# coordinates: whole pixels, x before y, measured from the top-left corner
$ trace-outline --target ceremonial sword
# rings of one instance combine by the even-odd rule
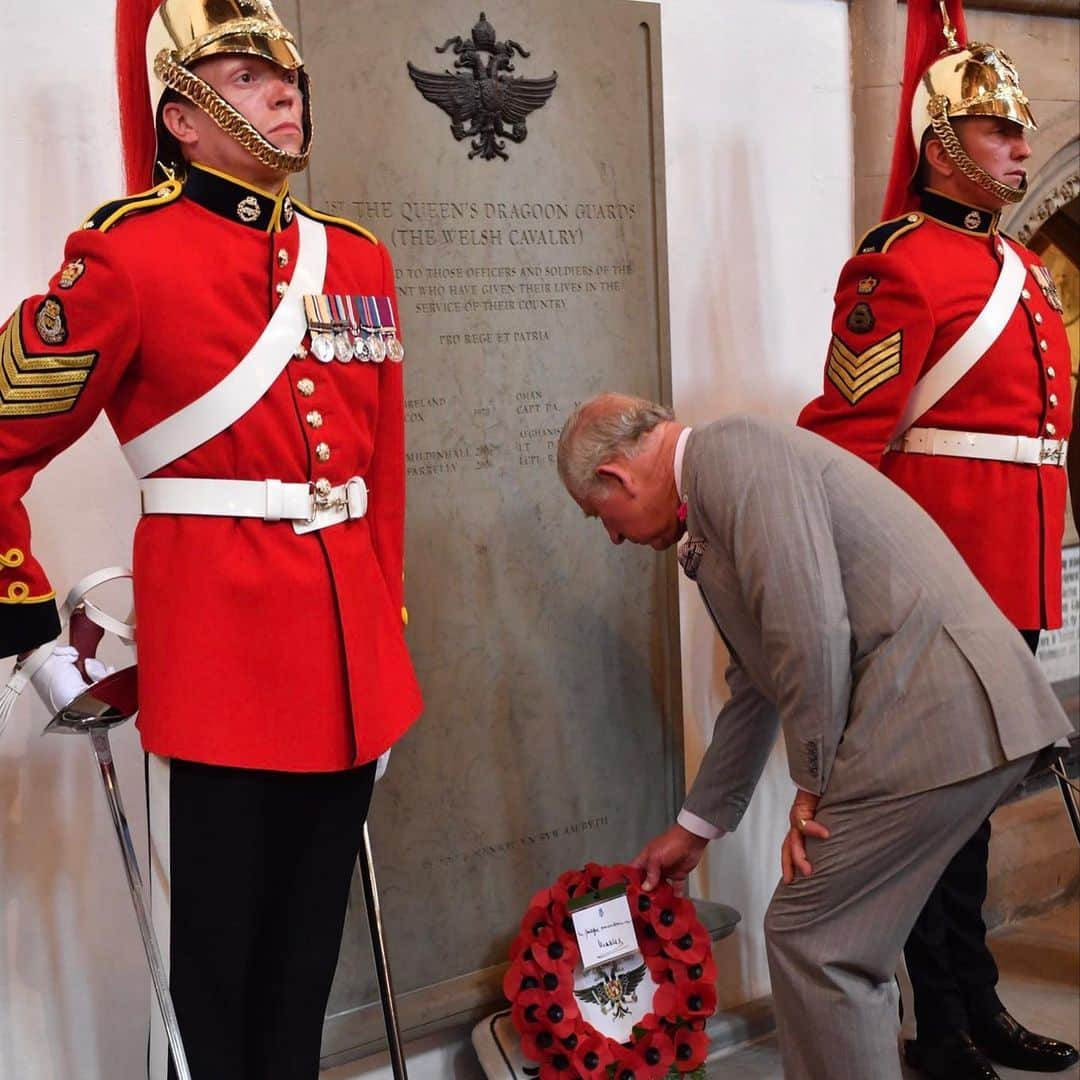
[[[143,883],[119,789],[109,738],[109,729],[129,720],[138,709],[136,668],[131,665],[99,680],[59,711],[45,728],[44,733],[87,734],[96,758],[124,865],[125,872],[157,999],[167,1033],[177,1080],[192,1080],[168,983],[165,966],[152,926]],[[102,633],[80,609],[72,613],[69,633],[71,642],[80,651],[80,661],[93,656]]]
[[[131,718],[138,708],[136,667],[131,666],[99,680],[57,713],[43,733],[85,734],[89,737],[98,765],[123,861],[129,888],[152,979],[177,1074],[177,1080],[192,1080],[168,983],[165,967],[152,926],[144,887],[118,785],[108,731]],[[372,948],[394,1080],[408,1080],[383,926],[369,831],[365,821],[362,846],[357,859],[363,888]],[[93,655],[103,633],[78,609],[71,617],[70,638],[83,660]]]
[[[1056,751],[1054,762],[1050,766],[1050,770],[1055,776],[1077,844],[1080,845],[1080,808],[1077,797],[1078,788],[1069,778],[1066,767],[1066,758],[1067,752],[1064,748]]]
[[[370,936],[386,1032],[390,1062],[394,1080],[407,1080],[407,1073],[384,934],[371,845],[367,822],[363,829],[363,844],[357,860],[363,887]]]

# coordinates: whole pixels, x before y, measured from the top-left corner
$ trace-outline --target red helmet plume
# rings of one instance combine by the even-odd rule
[[[117,0],[116,17],[116,47],[118,99],[125,174],[129,193],[152,187],[156,139],[155,126],[156,120],[151,107],[146,54],[147,31],[152,17],[162,0]]]
[[[914,97],[920,81],[935,60],[948,46],[938,0],[909,0],[908,10],[904,70],[890,176],[882,211],[882,219],[892,218],[917,207],[917,197],[910,184],[918,162],[920,147],[914,144],[911,131],[911,114]],[[946,11],[955,31],[958,45],[962,48],[967,45],[967,28],[961,0],[946,0]]]

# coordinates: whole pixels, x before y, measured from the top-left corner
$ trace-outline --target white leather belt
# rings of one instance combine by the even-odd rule
[[[216,479],[167,478],[144,479],[140,482],[143,514],[196,515],[257,518],[270,522],[289,520],[298,534],[314,531],[352,519],[362,518],[367,512],[367,489],[363,478],[357,476],[336,487],[323,480],[311,484],[282,482],[278,480],[253,481]]]
[[[959,431],[929,428],[912,428],[890,444],[889,449],[896,452],[958,457],[1036,465],[1064,466],[1067,440],[1043,439],[1033,437]]]

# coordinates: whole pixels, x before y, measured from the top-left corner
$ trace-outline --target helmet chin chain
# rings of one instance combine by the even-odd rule
[[[154,73],[166,86],[180,94],[207,115],[225,133],[262,164],[276,171],[291,173],[303,171],[308,165],[311,143],[311,126],[309,94],[306,87],[303,94],[306,143],[301,153],[292,154],[273,145],[237,110],[226,101],[207,83],[172,59],[164,48],[154,59]]]
[[[972,159],[965,152],[948,118],[949,100],[945,95],[934,95],[929,104],[932,132],[941,142],[948,156],[965,177],[1007,205],[1016,204],[1023,199],[1027,191],[1027,179],[1018,187],[1012,187],[993,178]]]

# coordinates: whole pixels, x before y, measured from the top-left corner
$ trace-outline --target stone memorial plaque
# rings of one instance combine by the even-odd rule
[[[566,416],[581,399],[609,387],[670,400],[659,68],[659,8],[626,0],[554,0],[483,4],[437,0],[305,0],[298,8],[302,50],[315,87],[316,144],[309,179],[312,204],[361,222],[387,243],[394,258],[406,351],[408,639],[426,699],[424,718],[399,746],[372,803],[372,838],[403,1028],[413,1034],[495,1005],[508,943],[531,894],[569,867],[630,860],[644,840],[670,823],[682,790],[675,558],[630,546],[613,550],[597,522],[587,521],[561,488],[554,466],[556,440]],[[367,1052],[383,1034],[358,885],[348,921],[323,1044],[327,1062]]]

